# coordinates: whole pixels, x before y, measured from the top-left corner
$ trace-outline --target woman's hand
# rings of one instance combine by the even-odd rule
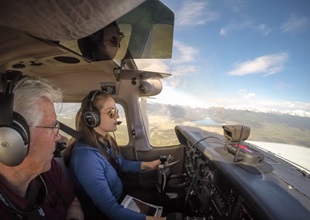
[[[157,169],[158,165],[162,162],[158,159],[157,160],[146,162],[144,160],[141,164],[141,169],[144,170],[150,170]]]

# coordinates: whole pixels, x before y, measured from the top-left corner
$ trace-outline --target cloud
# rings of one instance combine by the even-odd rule
[[[156,59],[136,59],[135,62],[138,67],[138,69],[148,71],[162,72],[166,73],[170,73],[171,71],[171,69],[169,65],[168,61]]]
[[[192,63],[196,60],[198,54],[198,50],[195,48],[187,45],[179,41],[175,40],[174,43],[174,55],[172,61],[171,59],[172,72],[173,76],[178,77],[197,73],[198,69],[199,68]]]
[[[271,110],[279,111],[289,113],[287,112],[300,111],[304,111],[310,113],[310,103],[300,102],[289,101],[281,100],[266,100],[258,102],[258,106],[259,105],[263,108]]]
[[[291,15],[289,19],[285,22],[282,25],[281,30],[284,32],[292,32],[303,28],[307,26],[309,26],[310,23],[308,18],[306,17],[299,16],[295,15]]]
[[[250,6],[250,2],[247,0],[226,0],[225,3],[226,7],[231,10],[235,13],[239,13],[245,11],[248,6]]]
[[[238,95],[245,99],[252,99],[256,97],[255,93],[250,93],[248,92],[244,89],[240,89]]]
[[[173,53],[177,55],[173,58],[172,62],[175,64],[185,63],[193,61],[198,53],[198,50],[195,48],[187,45],[179,41],[175,40],[174,41],[174,46],[175,52]]]
[[[172,71],[172,74],[175,76],[185,76],[191,74],[196,74],[199,69],[198,67],[191,65],[183,65],[185,66],[180,66],[176,68]]]
[[[265,76],[275,74],[281,71],[284,67],[284,65],[288,58],[288,54],[286,53],[281,53],[277,54],[274,54],[262,56],[257,58],[253,60],[249,60],[235,65],[235,68],[229,72],[228,73],[229,75],[238,76],[254,74],[262,74]]]
[[[226,26],[221,28],[220,31],[220,35],[223,36],[227,36],[230,32],[237,31],[241,31],[249,29],[256,31],[265,36],[269,35],[271,33],[272,29],[267,26],[268,25],[262,23],[256,24],[253,23],[249,21],[242,21],[244,22],[239,22],[231,23]]]
[[[265,24],[259,24],[255,26],[252,26],[253,29],[258,31],[264,36],[265,36],[269,35],[272,30]]]
[[[198,69],[196,66],[190,65],[182,65],[184,66],[179,66],[172,71],[172,74],[175,76],[184,76],[189,74],[193,75],[193,74],[197,73]]]
[[[209,3],[205,1],[201,1],[187,0],[189,1],[184,1],[183,5],[182,5],[180,10],[176,12],[176,24],[179,26],[191,26],[202,25],[207,23],[218,19],[219,17],[219,13],[211,11],[207,9],[207,3]]]
[[[275,83],[276,90],[277,89],[281,91],[286,89],[287,88],[291,88],[295,87],[291,84],[283,82],[284,81],[277,80]]]
[[[201,107],[205,105],[203,101],[199,98],[191,95],[191,94],[186,91],[181,91],[173,87],[166,85],[163,89],[163,90],[160,94],[155,97],[157,98],[149,101],[152,102],[156,102],[173,105],[177,105],[193,107]]]
[[[268,100],[264,99],[262,100],[250,98],[246,100],[242,100],[238,97],[234,98],[224,99],[220,98],[218,99],[214,99],[207,100],[208,106],[214,106],[223,107],[227,109],[234,109],[254,111],[263,112],[268,112],[266,113],[274,112],[286,114],[296,115],[310,117],[310,103],[302,102],[298,102],[278,100]]]
[[[189,46],[179,41],[175,40],[174,43],[174,55],[171,60],[149,59],[136,59],[135,61],[138,69],[143,70],[154,71],[159,72],[170,73],[173,75],[165,79],[164,82],[169,86],[173,88],[180,85],[181,81],[179,77],[191,74],[192,75],[199,71],[198,67],[192,64],[192,61],[196,59],[198,52],[196,48]]]

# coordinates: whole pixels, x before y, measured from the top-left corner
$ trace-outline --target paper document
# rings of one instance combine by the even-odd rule
[[[157,206],[152,204],[146,203],[140,200],[128,195],[126,195],[121,204],[121,205],[125,206],[124,207],[137,212],[140,213],[147,214],[145,215],[151,216],[160,217],[162,213],[163,208],[161,206]]]

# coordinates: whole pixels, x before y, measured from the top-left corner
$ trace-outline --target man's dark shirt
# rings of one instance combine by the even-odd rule
[[[69,206],[72,202],[75,197],[72,186],[65,178],[62,173],[61,166],[54,160],[51,161],[52,165],[50,170],[40,175],[45,182],[47,189],[47,196],[44,198],[45,193],[43,180],[41,180],[39,176],[32,181],[28,187],[27,194],[25,198],[19,196],[15,194],[7,187],[3,184],[0,184],[0,193],[10,200],[10,203],[14,205],[17,209],[26,212],[35,211],[37,206],[42,208],[30,215],[26,214],[16,214],[13,208],[8,207],[0,197],[0,216],[1,220],[22,219],[55,219],[60,220],[66,218],[67,210]],[[41,210],[45,213],[43,215]]]

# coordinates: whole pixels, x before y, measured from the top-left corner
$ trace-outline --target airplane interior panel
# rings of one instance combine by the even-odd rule
[[[132,188],[137,198],[147,198],[147,203],[161,206],[161,219],[174,220],[310,220],[310,101],[305,92],[307,86],[303,69],[298,70],[292,65],[296,59],[298,67],[307,66],[309,62],[301,62],[300,57],[310,57],[300,54],[309,43],[305,34],[310,34],[309,22],[299,26],[305,29],[292,35],[283,29],[294,20],[306,21],[308,17],[304,1],[291,1],[287,4],[253,1],[245,5],[243,1],[233,1],[229,4],[221,4],[216,1],[200,1],[137,0],[115,1],[106,0],[80,1],[2,1],[0,9],[0,97],[0,130],[0,187],[0,197],[9,189],[25,189],[24,181],[16,181],[12,173],[20,172],[20,167],[33,168],[31,160],[25,159],[28,154],[25,150],[38,145],[25,140],[24,136],[33,136],[32,132],[45,132],[33,127],[49,128],[46,132],[54,132],[56,147],[53,155],[62,167],[70,183],[77,182],[69,165],[65,159],[67,146],[71,156],[74,139],[83,143],[86,135],[93,133],[96,146],[101,154],[99,164],[85,163],[90,168],[81,179],[88,180],[87,174],[96,173],[102,161],[109,162],[111,166],[103,164],[101,170],[108,170],[105,177],[113,173],[121,178],[102,178],[102,171],[97,179],[106,181],[95,186],[93,180],[90,184],[95,190],[103,185],[123,186],[124,192],[107,187],[112,204],[97,206],[108,200],[106,192],[96,194],[94,200],[100,197],[100,201],[92,204],[94,209],[88,210],[89,200],[76,194],[85,212],[83,219],[99,219],[88,215],[98,208],[102,219],[123,219],[115,216],[109,217],[102,210],[115,205],[117,214],[124,212],[124,219],[128,219],[129,210],[123,210],[114,192],[126,193]],[[30,117],[21,130],[14,114],[26,109],[16,104],[15,83],[25,77],[37,77],[49,82],[63,92],[63,100],[55,105],[55,120],[52,126],[35,126]],[[25,204],[25,209],[17,210],[19,204],[15,204],[15,199],[21,195],[13,193],[9,198],[13,203],[0,199],[0,220],[41,218],[41,207],[44,203],[38,204],[35,211],[28,212],[34,201],[44,200],[39,193]],[[252,17],[252,21],[264,20],[266,24],[257,23],[259,28],[244,15],[245,25],[236,29],[231,16],[241,16],[234,10],[242,5],[243,14],[259,16],[257,6],[263,8],[261,17]],[[41,169],[27,169],[29,178],[27,191],[41,192],[39,188],[45,184],[36,184],[34,177],[38,178]],[[22,134],[23,155],[16,160],[15,139],[11,135],[30,128],[31,134]],[[79,122],[86,122],[89,114],[95,125],[86,123],[89,133],[84,134]],[[51,117],[38,117],[37,125],[51,125],[43,120]],[[123,159],[136,162],[133,166],[126,166],[128,162],[114,166]],[[151,162],[152,165],[138,167],[136,161]],[[108,93],[111,97],[103,99],[103,105],[97,95]],[[272,34],[259,37],[260,32],[265,28]],[[280,13],[274,13],[270,4],[277,4]],[[41,163],[35,163],[43,165],[52,160],[52,154]],[[86,95],[95,90],[92,98],[85,100]],[[202,21],[210,15],[214,18],[207,22]],[[106,105],[106,101],[114,105],[108,110]],[[115,152],[109,157],[111,144]],[[120,184],[108,184],[115,180],[120,180]],[[72,184],[72,191],[81,189]],[[270,31],[267,24],[276,25]],[[247,43],[251,43],[251,51],[246,47]],[[33,185],[37,185],[39,189],[32,190]],[[45,219],[55,219],[46,214]],[[83,101],[89,101],[85,109]],[[251,89],[246,92],[244,85]],[[275,72],[278,80],[274,81]]]
[[[244,142],[238,147],[238,143],[232,144],[222,136],[203,131],[199,132],[193,127],[180,127],[176,126],[176,133],[181,143],[185,144],[185,151],[184,168],[189,180],[189,185],[186,189],[186,194],[185,199],[187,219],[281,219],[286,216],[305,216],[306,212],[305,208],[301,205],[298,198],[294,197],[292,193],[285,193],[286,185],[276,184],[282,181],[281,177],[275,175],[273,167],[266,161],[275,163],[275,159],[264,160],[265,155],[249,143]],[[278,197],[270,197],[269,190],[273,192]],[[290,206],[289,210],[294,211],[294,214],[284,209]],[[234,161],[237,155],[238,161]]]
[[[186,152],[185,167],[191,179],[191,184],[188,192],[188,205],[194,213],[188,213],[192,215],[194,214],[202,217],[207,215],[209,219],[253,219],[253,214],[248,205],[240,195],[238,191],[230,181],[226,179],[219,169],[198,149],[189,145],[186,148]]]

